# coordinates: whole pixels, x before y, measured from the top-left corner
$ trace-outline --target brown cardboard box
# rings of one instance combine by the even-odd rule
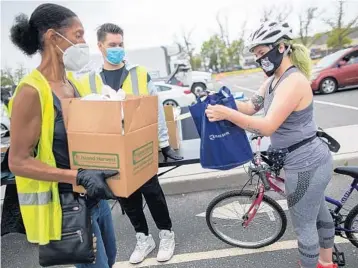
[[[169,105],[164,105],[164,109],[165,117],[166,121],[175,121],[175,117],[174,110],[173,106]]]
[[[71,168],[74,169],[82,168],[91,169],[116,169],[120,170],[120,175],[107,180],[108,184],[115,196],[128,197],[158,172],[158,154],[156,150],[158,146],[158,116],[157,97],[149,96],[143,96],[141,97],[128,97],[124,102],[116,101],[87,101],[76,99],[64,100],[62,104],[67,131]],[[83,188],[79,186],[74,187],[74,191],[79,192],[83,192]],[[122,124],[122,108],[124,115],[124,124]]]
[[[169,143],[172,149],[173,148],[175,150],[179,149],[180,145],[179,131],[178,128],[178,121],[167,121],[166,124],[167,124],[169,139]]]
[[[174,108],[172,106],[166,105],[168,106],[164,106],[164,110],[165,114],[166,122],[168,130],[169,139],[169,143],[172,148],[176,150],[179,149],[180,145],[179,131],[178,122],[179,124],[178,120],[176,120],[174,112]]]

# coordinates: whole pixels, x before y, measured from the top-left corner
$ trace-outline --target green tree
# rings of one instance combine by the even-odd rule
[[[205,59],[209,60],[209,67],[213,69],[226,68],[228,64],[227,56],[228,56],[225,42],[216,34],[212,36],[211,36],[209,40],[205,41],[202,45],[201,52],[203,59]]]
[[[193,70],[197,70],[201,67],[202,63],[202,60],[200,55],[194,55],[191,60],[192,61],[191,64]]]
[[[358,15],[345,25],[344,20],[344,4],[347,2],[344,0],[339,0],[337,8],[337,13],[336,18],[332,19],[325,19],[324,21],[331,27],[331,31],[328,33],[327,46],[331,48],[340,49],[344,47],[345,45],[349,45],[352,41],[349,37],[350,34],[357,30],[355,27],[358,25]]]
[[[351,39],[344,33],[348,30],[346,29],[334,29],[328,34],[327,45],[327,46],[331,48],[335,48],[339,49],[345,47],[343,46],[349,45],[352,43],[352,39]]]
[[[1,69],[1,86],[10,86],[15,85],[15,81],[14,77],[12,73],[13,73],[11,68],[7,67],[3,68],[5,69]]]
[[[27,70],[25,69],[23,64],[19,64],[17,68],[15,69],[14,74],[14,81],[15,81],[17,85],[23,77],[27,74]]]
[[[228,56],[232,65],[240,65],[241,55],[244,48],[244,43],[242,39],[240,40],[236,40],[232,41],[229,48],[228,49]]]
[[[9,67],[5,67],[4,69],[1,69],[1,85],[4,86],[10,86],[17,85],[23,77],[27,74],[27,70],[24,68],[23,64],[19,64],[17,68],[14,71],[13,69]]]

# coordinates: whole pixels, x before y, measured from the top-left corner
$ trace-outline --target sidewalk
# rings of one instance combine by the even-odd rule
[[[160,182],[165,193],[168,194],[180,194],[224,188],[236,187],[245,183],[248,178],[245,171],[242,167],[227,171],[218,171],[205,169],[201,168],[200,164],[194,164],[181,167],[169,172],[160,178]],[[333,154],[334,163],[334,167],[345,165],[358,165],[358,125],[350,125],[336,128],[325,129],[325,131],[337,140],[341,145],[340,152]],[[160,169],[164,171],[166,169]]]

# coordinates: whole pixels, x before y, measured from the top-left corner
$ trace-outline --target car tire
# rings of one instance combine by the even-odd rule
[[[203,93],[206,89],[206,85],[203,83],[194,83],[191,88],[192,93],[196,96],[198,97],[201,94],[199,93]]]
[[[338,85],[337,81],[333,78],[328,77],[328,78],[323,79],[320,84],[320,93],[325,94],[330,94],[338,90]]]
[[[170,100],[165,100],[163,103],[164,106],[169,105],[173,106],[174,107],[178,107],[179,105],[175,100],[169,99]]]

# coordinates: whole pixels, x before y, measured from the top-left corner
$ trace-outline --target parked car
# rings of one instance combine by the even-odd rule
[[[185,87],[174,85],[164,83],[166,82],[161,81],[159,82],[154,82],[157,88],[159,98],[163,104],[164,105],[171,105],[175,107],[186,107],[192,104],[196,100],[195,96],[192,92],[189,87]]]
[[[358,46],[353,47],[340,50],[321,59],[314,67],[312,72],[311,81],[311,87],[314,92],[319,92],[325,94],[329,94],[334,92],[342,88],[348,88],[358,86]]]
[[[6,109],[5,105],[1,100],[1,133],[0,131],[1,138],[8,136],[9,136],[10,126],[10,122]]]

